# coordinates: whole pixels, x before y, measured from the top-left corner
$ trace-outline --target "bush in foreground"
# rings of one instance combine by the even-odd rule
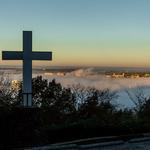
[[[41,77],[33,78],[33,100],[34,108],[24,108],[19,105],[22,99],[21,92],[23,90],[16,91],[12,91],[10,87],[5,91],[1,85],[0,94],[0,135],[1,139],[0,145],[0,149],[10,149],[19,147],[23,147],[36,145],[40,145],[71,140],[80,138],[84,138],[97,136],[112,135],[117,135],[133,133],[145,132],[150,131],[150,100],[148,99],[140,107],[139,111],[135,111],[131,109],[120,110],[113,104],[113,100],[117,98],[117,94],[108,90],[99,90],[92,88],[85,88],[78,85],[71,88],[65,88],[59,83],[54,80],[49,82]]]

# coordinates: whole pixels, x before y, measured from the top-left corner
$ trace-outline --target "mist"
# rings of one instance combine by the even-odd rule
[[[64,72],[59,72],[53,73],[49,72],[45,72],[33,73],[33,77],[39,76],[43,76],[44,79],[48,79],[48,81],[51,81],[52,79],[56,79],[56,82],[58,82],[62,84],[62,86],[67,87],[71,87],[72,85],[76,85],[80,84],[82,86],[86,87],[90,87],[95,88],[100,90],[109,89],[112,91],[116,91],[119,97],[116,100],[116,101],[120,106],[121,107],[133,107],[134,105],[132,101],[130,99],[126,91],[128,90],[130,93],[134,93],[137,92],[137,89],[141,88],[145,96],[150,96],[150,79],[148,78],[114,78],[108,77],[105,75],[101,73],[100,73],[93,68],[89,68],[85,69],[80,69],[70,72],[62,73]],[[21,73],[9,72],[8,71],[3,74],[3,78],[11,80],[22,80],[22,75]]]

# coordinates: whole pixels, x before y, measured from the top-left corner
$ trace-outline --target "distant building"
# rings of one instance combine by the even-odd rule
[[[112,76],[110,75],[106,75],[107,78],[110,78]]]
[[[58,71],[57,76],[64,76],[64,73],[60,72],[59,73]]]
[[[144,77],[149,78],[150,76],[150,74],[144,74]]]
[[[44,75],[49,76],[53,76],[53,73],[49,72],[45,72]]]
[[[131,75],[131,78],[140,78],[140,75],[138,74],[135,74]]]
[[[125,74],[125,73],[120,74],[118,73],[113,73],[112,76],[114,78],[124,78]]]

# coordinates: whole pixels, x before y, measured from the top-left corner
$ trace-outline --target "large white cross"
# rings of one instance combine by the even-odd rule
[[[5,60],[23,60],[23,94],[23,105],[26,107],[31,107],[32,105],[32,60],[52,60],[52,52],[32,52],[32,31],[23,31],[23,52],[15,51],[3,51],[2,54],[2,59]]]

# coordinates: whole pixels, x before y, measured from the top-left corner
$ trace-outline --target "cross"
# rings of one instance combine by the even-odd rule
[[[23,60],[23,94],[23,105],[26,107],[31,107],[32,105],[32,60],[52,60],[52,52],[32,52],[32,31],[23,31],[23,52],[17,51],[3,51],[2,54],[2,59],[5,60]]]

